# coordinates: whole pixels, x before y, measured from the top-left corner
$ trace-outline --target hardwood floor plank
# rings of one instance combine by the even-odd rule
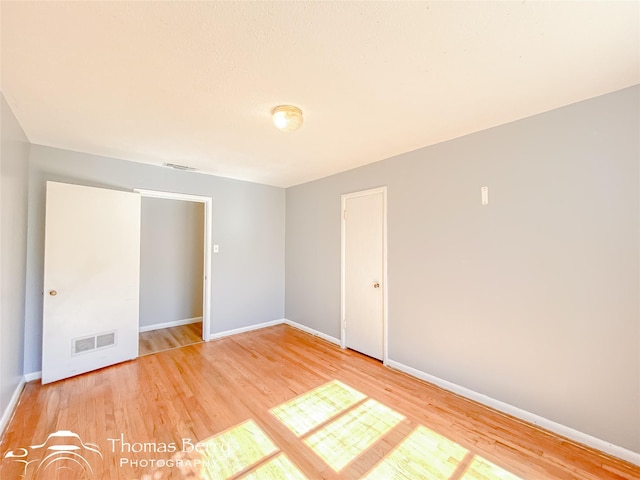
[[[202,323],[199,322],[185,325],[143,332],[139,333],[139,356],[142,356],[198,343],[202,342]]]
[[[429,478],[451,480],[450,474],[462,480],[512,478],[524,480],[640,480],[640,468],[583,446],[399,372],[383,367],[379,362],[349,350],[344,350],[291,327],[281,325],[213,341],[174,349],[44,386],[37,382],[27,383],[16,412],[0,442],[1,478],[19,478],[23,464],[5,456],[7,452],[28,452],[31,469],[37,465],[37,452],[29,447],[43,443],[51,433],[68,430],[77,433],[84,443],[96,443],[103,459],[90,458],[96,475],[87,478],[113,479],[172,478],[213,478],[211,464],[235,472],[230,478],[272,478],[268,472],[290,467],[289,478],[338,479],[382,478],[394,471],[393,478],[407,478],[408,460],[415,472],[434,470]],[[360,454],[345,462],[322,458],[307,440],[327,437],[340,442],[357,443],[361,436],[373,438]],[[320,415],[320,423],[308,431],[294,430],[272,411],[276,406],[281,414],[292,399],[307,399],[302,415]],[[322,397],[316,389],[335,380],[363,394],[362,400],[349,406],[330,406],[331,397]],[[403,418],[375,437],[370,435],[375,423],[384,422],[388,408]],[[265,437],[277,449],[256,458],[255,438]],[[67,470],[57,470],[45,479],[79,478]],[[421,458],[405,459],[406,455],[432,457],[430,465],[421,465]],[[435,445],[441,445],[442,453],[454,448],[457,456],[444,458]],[[341,440],[340,421],[353,432]],[[230,439],[245,446],[240,449],[220,439]],[[240,434],[249,421],[253,435]],[[385,407],[365,410],[364,405],[380,405]],[[414,442],[429,437],[428,445]],[[351,412],[369,412],[362,415],[349,416]]]

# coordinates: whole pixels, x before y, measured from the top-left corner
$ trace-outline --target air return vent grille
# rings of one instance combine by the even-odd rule
[[[95,335],[79,338],[72,339],[72,354],[75,355],[87,353],[96,350],[112,347],[116,345],[116,331],[112,331]]]
[[[81,353],[96,349],[95,348],[95,337],[86,337],[88,338],[76,339],[74,345],[74,353]]]
[[[115,331],[113,332],[107,333],[96,336],[96,348],[102,348],[115,345]]]
[[[162,164],[164,165],[163,166],[179,170],[190,171],[197,170],[193,167],[192,167],[185,165],[178,164],[166,162]]]

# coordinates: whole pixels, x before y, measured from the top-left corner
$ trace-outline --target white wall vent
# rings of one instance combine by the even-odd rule
[[[107,333],[101,334],[96,336],[96,348],[102,348],[115,345],[115,331]]]
[[[72,355],[76,355],[111,347],[116,346],[116,331],[112,331],[95,335],[79,338],[72,339]]]
[[[86,352],[95,349],[95,336],[91,337],[88,337],[74,340],[74,354]]]
[[[190,166],[179,164],[164,162],[162,165],[166,167],[172,168],[177,170],[190,171],[196,170],[195,168]]]

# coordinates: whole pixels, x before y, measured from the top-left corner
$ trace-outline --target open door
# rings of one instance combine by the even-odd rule
[[[42,384],[47,383],[135,358],[138,354],[140,224],[140,195],[133,193],[52,182],[47,182],[44,279]]]

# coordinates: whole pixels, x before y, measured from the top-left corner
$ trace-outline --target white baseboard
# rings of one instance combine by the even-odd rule
[[[42,372],[40,371],[36,371],[38,372],[34,372],[27,374],[25,374],[24,377],[25,382],[28,382],[36,380],[40,380],[42,377]]]
[[[581,444],[595,449],[640,466],[640,454],[597,438],[556,422],[477,392],[395,361],[389,359],[386,363],[387,366],[428,382],[499,411],[533,424]]]
[[[203,317],[196,317],[192,318],[162,323],[138,327],[140,333],[161,329],[173,327],[186,325],[194,323],[200,323],[203,321]]]
[[[2,436],[7,426],[13,415],[15,409],[17,405],[21,394],[26,382],[25,381],[24,377],[20,379],[20,380],[13,393],[9,402],[4,411],[0,420],[0,436]]]
[[[209,339],[212,340],[221,338],[241,333],[243,333],[268,327],[284,323],[284,319],[278,319],[271,321],[262,323],[245,327],[229,330],[221,332],[213,333],[209,336]]]
[[[581,444],[606,453],[636,465],[640,465],[640,454],[597,438],[533,413],[527,411],[435,376],[393,360],[388,359],[385,365],[389,367],[405,373],[482,404],[545,429]],[[296,322],[283,318],[254,325],[211,334],[211,340],[260,329],[281,324],[285,324],[340,346],[342,342],[338,339]],[[41,379],[41,372],[34,372],[25,375],[16,389],[0,420],[0,435],[3,433],[13,413],[26,382]]]
[[[282,323],[298,329],[310,334],[316,336],[336,345],[341,346],[341,340],[333,337],[311,328],[293,321],[287,319],[283,319]]]
[[[339,339],[325,334],[319,331],[293,321],[283,318],[246,327],[235,329],[225,331],[211,334],[210,340],[216,339],[260,329],[277,325],[284,324],[300,330],[323,339],[339,346],[341,343]]]

